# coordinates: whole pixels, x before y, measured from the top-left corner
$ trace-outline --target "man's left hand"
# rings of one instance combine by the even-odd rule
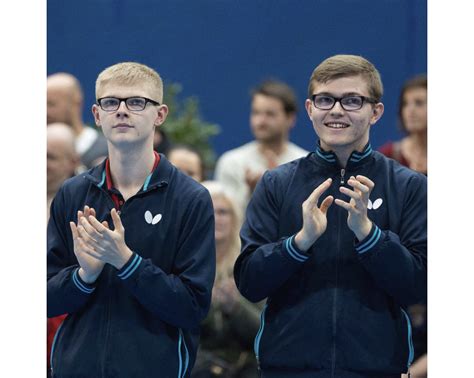
[[[125,242],[125,231],[119,215],[115,209],[112,209],[111,214],[114,226],[114,231],[108,228],[91,215],[86,220],[85,216],[81,218],[81,223],[86,233],[80,236],[90,248],[87,253],[96,258],[112,265],[118,269],[121,269],[131,257],[133,253],[128,247]]]
[[[351,176],[347,183],[354,188],[352,190],[342,186],[339,188],[340,192],[350,197],[350,201],[346,202],[340,199],[335,199],[335,203],[339,206],[342,207],[348,211],[347,223],[349,227],[354,233],[359,241],[363,240],[370,232],[372,224],[367,215],[367,207],[370,194],[375,185],[371,180],[366,177],[358,174],[356,177]]]

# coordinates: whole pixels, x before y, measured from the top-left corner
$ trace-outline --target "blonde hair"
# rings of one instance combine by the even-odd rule
[[[383,86],[380,74],[373,64],[363,57],[354,55],[336,55],[326,59],[315,68],[310,78],[308,89],[308,99],[313,95],[314,88],[317,83],[326,83],[331,80],[343,77],[362,75],[367,81],[369,96],[379,103],[383,94]]]
[[[210,180],[202,182],[202,185],[207,188],[213,200],[218,199],[222,199],[226,202],[230,209],[232,220],[231,242],[228,250],[225,256],[217,266],[216,269],[216,283],[221,282],[233,277],[233,268],[236,260],[240,253],[240,248],[241,244],[239,234],[241,223],[241,216],[233,198],[224,188],[219,182]]]
[[[126,85],[141,83],[148,85],[152,92],[152,96],[156,97],[152,99],[162,104],[163,100],[163,83],[159,74],[153,69],[145,65],[135,62],[123,62],[111,66],[103,70],[98,76],[96,82],[96,98],[98,99],[104,86],[111,82]]]

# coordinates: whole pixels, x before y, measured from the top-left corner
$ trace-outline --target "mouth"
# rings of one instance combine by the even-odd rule
[[[120,128],[118,129],[129,128],[133,128],[133,126],[128,124],[118,124],[112,127],[113,129]]]
[[[349,126],[349,124],[341,122],[328,122],[323,124],[325,125],[325,126],[332,129],[341,129],[348,128]]]

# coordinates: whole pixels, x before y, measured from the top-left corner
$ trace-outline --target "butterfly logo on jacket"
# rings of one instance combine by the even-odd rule
[[[148,209],[144,214],[145,220],[148,224],[155,225],[162,219],[162,214],[158,214],[154,216],[152,214]]]

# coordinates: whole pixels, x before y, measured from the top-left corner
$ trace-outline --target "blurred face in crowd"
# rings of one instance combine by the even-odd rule
[[[253,134],[256,140],[263,143],[273,143],[281,141],[283,139],[287,139],[290,128],[293,127],[295,119],[295,114],[286,114],[282,101],[274,97],[266,96],[262,94],[255,94],[252,99],[250,119],[250,123]]]
[[[231,205],[224,197],[218,196],[214,196],[212,199],[214,209],[215,219],[215,237],[216,243],[228,241],[232,237],[232,233],[234,225],[234,218]]]
[[[323,110],[316,107],[311,99],[307,99],[305,104],[308,115],[313,124],[314,129],[320,139],[321,146],[324,150],[344,153],[349,154],[353,151],[361,151],[369,139],[369,133],[371,125],[375,124],[382,115],[384,107],[382,103],[374,104],[365,101],[359,110],[346,110],[341,106],[340,102],[336,102],[332,108],[328,110]],[[313,93],[313,95],[323,95],[339,98],[347,96],[362,96],[369,97],[369,92],[367,82],[361,75],[337,78],[324,83],[315,83]]]
[[[74,107],[72,94],[70,92],[67,87],[57,84],[48,84],[47,93],[47,125],[56,122],[62,122],[71,125],[73,124],[73,117]]]
[[[78,158],[75,152],[72,133],[65,124],[64,126],[65,130],[58,129],[52,132],[54,125],[51,125],[51,132],[48,132],[47,143],[47,186],[48,194],[55,194],[64,181],[75,174],[75,170],[78,164]],[[72,134],[68,136],[67,132]]]
[[[420,87],[416,88],[407,89],[403,96],[402,109],[401,113],[403,125],[408,133],[426,132],[427,126],[427,89]]]
[[[202,170],[200,157],[195,153],[191,151],[184,149],[176,149],[171,151],[168,155],[168,160],[175,166],[186,174],[191,177],[196,181],[201,182],[203,178],[203,174]]]

